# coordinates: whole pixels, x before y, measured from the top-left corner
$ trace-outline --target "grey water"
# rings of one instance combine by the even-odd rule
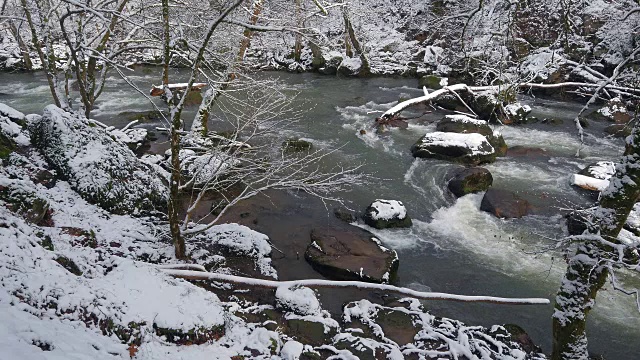
[[[414,159],[408,149],[423,133],[435,130],[435,123],[445,113],[425,106],[406,111],[405,117],[414,117],[408,128],[376,133],[372,126],[374,118],[400,100],[423,94],[415,79],[399,78],[350,79],[311,74],[265,73],[258,76],[278,78],[288,88],[299,93],[295,102],[304,112],[301,120],[281,129],[272,141],[278,145],[284,138],[303,138],[312,142],[317,149],[335,150],[330,157],[331,163],[343,166],[358,166],[375,178],[371,183],[340,194],[351,208],[361,211],[376,198],[403,201],[415,223],[411,229],[378,230],[367,228],[379,237],[385,245],[398,251],[400,263],[398,284],[418,290],[511,297],[543,297],[553,300],[566,266],[562,254],[542,250],[566,233],[563,215],[567,209],[591,205],[594,199],[569,185],[569,176],[588,164],[600,160],[616,160],[623,152],[623,140],[604,137],[602,129],[608,124],[593,122],[587,127],[584,145],[578,138],[572,121],[582,105],[577,103],[524,96],[519,101],[531,105],[535,117],[562,119],[561,125],[539,124],[494,127],[503,134],[508,145],[542,149],[544,153],[525,155],[509,155],[485,166],[493,174],[494,186],[516,192],[532,204],[532,214],[519,219],[501,220],[479,210],[482,194],[469,195],[456,200],[446,189],[447,173],[456,166],[442,161]],[[599,295],[588,325],[590,351],[609,359],[635,359],[640,351],[640,315],[633,299],[607,287]],[[516,306],[481,304],[463,304],[439,301],[425,303],[426,308],[436,315],[458,319],[470,325],[486,325],[512,323],[522,326],[545,352],[550,352],[552,306]],[[118,115],[126,111],[148,111],[154,109],[151,101],[140,93],[147,93],[152,83],[160,81],[159,69],[139,68],[128,75],[141,91],[135,90],[119,77],[111,76],[92,116],[106,124],[122,127],[128,122]],[[0,78],[0,101],[25,113],[40,113],[51,100],[43,73],[1,73]],[[622,274],[627,287],[640,287],[638,275]],[[175,69],[171,77],[176,83],[185,79],[186,71]],[[186,123],[193,116],[195,109],[190,107],[184,114]],[[159,123],[140,124],[151,129],[165,124]],[[163,107],[160,99],[151,99],[156,106]]]

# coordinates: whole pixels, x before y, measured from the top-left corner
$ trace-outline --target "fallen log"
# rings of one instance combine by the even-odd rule
[[[183,91],[187,88],[188,84],[186,83],[177,83],[173,84],[168,84],[169,89],[172,91]],[[153,85],[150,94],[152,96],[160,96],[164,94],[163,86],[157,86]],[[192,86],[190,91],[199,91],[208,84],[204,83],[194,83]]]
[[[269,288],[275,289],[282,286],[290,287],[293,286],[304,286],[314,288],[353,288],[365,290],[381,291],[426,300],[438,300],[468,302],[479,302],[499,304],[522,305],[546,305],[551,303],[548,299],[540,298],[508,298],[485,296],[471,296],[432,292],[423,292],[391,285],[370,283],[355,281],[336,281],[316,279],[285,281],[278,281],[250,278],[231,275],[207,272],[172,269],[168,268],[159,268],[168,275],[178,278],[190,280],[206,280],[229,283],[240,285]]]

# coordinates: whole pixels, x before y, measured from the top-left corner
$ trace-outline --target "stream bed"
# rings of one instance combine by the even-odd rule
[[[284,138],[303,138],[325,150],[338,149],[329,156],[331,163],[346,166],[363,165],[362,170],[376,177],[371,183],[340,195],[353,210],[362,211],[375,199],[395,199],[404,203],[415,225],[409,229],[375,230],[362,225],[379,237],[386,246],[397,250],[400,260],[397,284],[418,290],[509,297],[541,297],[553,299],[566,266],[561,254],[540,251],[556,239],[567,234],[563,215],[569,209],[593,204],[593,199],[569,185],[569,175],[598,160],[617,160],[623,152],[623,140],[605,138],[602,129],[609,124],[592,122],[586,130],[585,143],[581,145],[572,121],[582,104],[524,96],[520,100],[532,107],[534,116],[561,119],[563,124],[554,125],[541,123],[513,126],[497,126],[509,147],[520,146],[545,150],[523,155],[511,154],[485,166],[493,174],[494,186],[515,192],[533,205],[532,214],[520,219],[502,220],[479,210],[482,194],[471,194],[457,200],[446,188],[447,173],[457,165],[437,160],[414,159],[408,148],[426,132],[435,131],[435,124],[445,113],[421,106],[402,115],[419,118],[410,122],[408,129],[393,129],[377,135],[371,128],[375,117],[399,100],[422,95],[415,79],[399,78],[348,79],[310,74],[265,73],[259,76],[277,77],[289,88],[300,92],[296,101],[299,108],[306,110],[302,120],[281,131],[271,139],[278,147]],[[299,194],[289,194],[277,200],[262,199],[276,208],[269,216],[256,221],[256,230],[265,232],[284,253],[280,256],[274,253],[274,263],[282,280],[317,276],[305,262],[302,255],[309,242],[310,227],[327,225],[334,221],[331,206]],[[633,298],[614,291],[608,286],[599,295],[588,326],[590,352],[610,359],[635,359],[640,351],[640,314]],[[434,301],[424,305],[436,315],[455,318],[470,324],[486,325],[512,323],[522,326],[545,352],[550,353],[552,306],[515,306]],[[0,101],[24,113],[40,113],[51,100],[45,77],[40,73],[1,73],[0,78]],[[126,111],[149,111],[153,108],[147,99],[121,79],[115,77],[109,80],[92,116],[106,124],[122,127],[128,122],[118,115]],[[145,94],[160,78],[158,69],[138,68],[129,77]],[[637,275],[625,277],[627,287],[640,287],[640,281]],[[321,293],[321,299],[328,306],[338,306],[336,299]],[[185,70],[174,70],[173,82],[184,80]],[[192,107],[183,113],[187,124],[196,110]],[[166,137],[159,135],[158,148],[166,148]],[[164,123],[143,123],[150,130]]]

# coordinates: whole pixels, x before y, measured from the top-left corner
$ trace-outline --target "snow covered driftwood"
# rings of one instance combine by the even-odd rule
[[[509,298],[486,296],[472,296],[433,292],[422,292],[406,288],[397,287],[392,285],[367,283],[356,281],[336,281],[315,279],[288,281],[276,281],[242,277],[238,276],[214,273],[183,270],[173,270],[161,269],[166,273],[174,277],[192,280],[209,280],[259,287],[271,288],[276,289],[282,286],[290,287],[299,286],[303,286],[311,288],[354,288],[366,290],[372,290],[383,291],[425,300],[444,300],[464,302],[482,302],[500,304],[527,305],[546,305],[551,303],[548,299],[540,298]]]

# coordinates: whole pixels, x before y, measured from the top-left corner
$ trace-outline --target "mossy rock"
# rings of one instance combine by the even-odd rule
[[[202,103],[203,97],[200,91],[190,91],[186,96],[185,102],[185,106],[194,106],[199,105]]]
[[[5,160],[3,159],[8,159],[10,154],[16,150],[16,145],[14,141],[0,132],[0,159]]]
[[[324,324],[320,322],[298,319],[288,319],[286,322],[287,328],[286,334],[303,343],[315,346],[317,346],[329,343],[331,338],[336,335],[337,329],[329,327],[327,329]]]
[[[180,345],[199,345],[210,342],[216,341],[225,335],[225,327],[220,325],[211,327],[212,328],[200,327],[185,331],[178,329],[163,328],[157,326],[154,322],[153,327],[156,335],[165,337],[168,342]]]
[[[54,246],[51,238],[49,235],[45,235],[41,232],[40,232],[35,235],[42,239],[43,240],[38,241],[38,244],[42,246],[45,249],[49,251],[54,251]]]
[[[38,224],[42,222],[49,213],[49,204],[47,200],[41,198],[34,192],[26,187],[22,186],[19,182],[15,182],[6,186],[0,186],[0,200],[4,201],[10,210],[21,215],[27,222],[34,224]]]
[[[68,258],[64,256],[60,256],[54,260],[57,262],[64,268],[71,273],[77,276],[81,276],[83,273],[75,263],[75,262]]]
[[[299,152],[310,151],[313,147],[312,143],[304,140],[298,139],[288,139],[283,142],[282,147],[285,152]]]
[[[626,137],[631,135],[632,125],[628,124],[613,124],[611,125],[606,127],[604,130],[605,133],[614,137],[619,138],[626,138]]]
[[[127,214],[141,215],[166,210],[168,196],[168,189],[162,177],[157,171],[143,163],[126,146],[115,141],[101,129],[89,127],[87,120],[76,114],[68,113],[50,104],[45,109],[42,117],[31,122],[29,127],[32,143],[40,151],[59,177],[68,181],[72,189],[88,202],[95,204],[110,212],[121,215]]]
[[[134,121],[138,121],[142,123],[158,122],[164,119],[160,111],[154,110],[151,111],[132,111],[122,112],[117,115],[118,118],[122,118],[129,122]]]
[[[441,89],[443,86],[441,85],[443,81],[447,81],[447,79],[434,75],[425,75],[419,79],[419,86],[420,88],[425,87],[435,90]]]
[[[493,179],[492,174],[486,169],[478,167],[471,168],[466,168],[456,172],[452,179],[449,181],[448,186],[449,190],[457,197],[461,197],[468,194],[485,191],[492,185]]]

